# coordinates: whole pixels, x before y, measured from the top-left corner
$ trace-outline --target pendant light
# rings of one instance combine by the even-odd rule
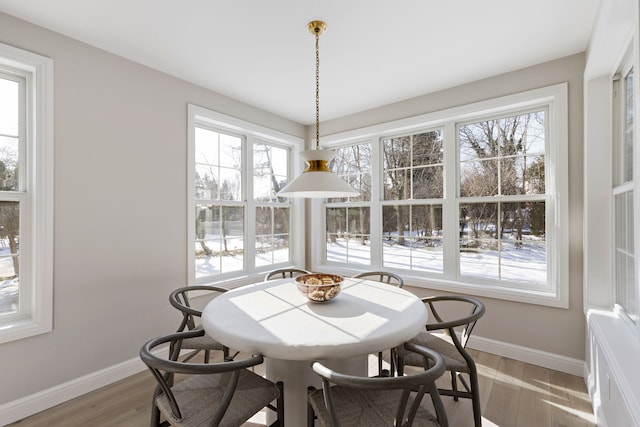
[[[299,155],[306,161],[307,166],[303,173],[278,192],[278,196],[294,198],[322,198],[345,197],[354,197],[360,194],[345,181],[333,173],[328,165],[335,155],[334,150],[319,149],[319,37],[327,27],[323,21],[313,21],[308,24],[309,30],[315,37],[316,68],[315,72],[316,86],[316,120],[315,124],[316,134],[316,150],[303,150]]]

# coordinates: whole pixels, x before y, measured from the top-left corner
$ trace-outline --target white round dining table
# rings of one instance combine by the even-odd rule
[[[331,301],[320,303],[310,301],[298,291],[293,279],[280,279],[248,285],[225,292],[210,302],[202,312],[203,327],[208,335],[230,348],[250,354],[260,354],[265,356],[266,377],[273,381],[284,381],[285,424],[292,427],[306,426],[307,386],[320,386],[320,380],[310,368],[312,361],[319,360],[336,370],[359,375],[367,375],[367,355],[402,344],[414,337],[425,328],[428,316],[426,308],[419,298],[406,290],[382,283],[363,279],[345,278],[339,294]]]

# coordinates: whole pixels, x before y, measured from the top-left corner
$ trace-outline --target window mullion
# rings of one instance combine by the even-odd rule
[[[29,106],[27,81],[32,78],[27,75],[26,79],[19,82],[19,89],[20,93],[19,100],[20,104],[19,109],[19,121],[20,125],[19,132],[19,160],[18,181],[20,184],[19,191],[26,191],[33,187],[29,179],[27,171],[29,170],[26,162],[32,163],[36,159],[31,160],[28,158],[36,153],[31,153],[27,148],[29,135],[28,124],[33,122],[33,109]]]
[[[369,203],[370,209],[371,255],[371,266],[377,269],[382,269],[382,205],[379,201],[382,201],[383,188],[382,164],[383,166],[382,153],[382,138],[377,137],[371,140],[372,150],[373,166],[371,172],[371,200]],[[374,236],[380,236],[375,239]],[[377,203],[378,207],[374,207]]]
[[[254,195],[254,185],[253,181],[254,165],[253,151],[255,139],[251,136],[244,137],[244,155],[242,156],[243,192],[244,210],[245,208],[244,221],[244,227],[245,233],[243,241],[245,270],[252,271],[255,267],[256,226],[256,205]]]
[[[457,278],[459,274],[458,261],[459,257],[458,250],[459,224],[459,201],[458,190],[459,186],[458,159],[458,148],[455,122],[451,121],[446,123],[444,127],[444,166],[443,217],[442,221],[443,233],[443,270],[445,279],[453,280]]]

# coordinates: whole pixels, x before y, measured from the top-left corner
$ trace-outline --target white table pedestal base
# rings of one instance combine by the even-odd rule
[[[296,361],[276,359],[265,357],[266,377],[273,382],[284,381],[284,392],[285,426],[290,427],[305,427],[307,423],[307,386],[321,387],[321,378],[312,371],[310,361]],[[368,372],[368,355],[364,355],[349,358],[321,360],[323,364],[337,371],[354,375],[366,376]],[[269,410],[267,419],[269,424],[275,420],[275,416]]]

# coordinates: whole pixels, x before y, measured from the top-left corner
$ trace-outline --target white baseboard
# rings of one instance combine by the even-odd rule
[[[14,422],[112,383],[147,369],[140,359],[137,357],[116,365],[39,392],[0,406],[0,426]],[[481,351],[502,356],[543,367],[579,376],[583,376],[585,372],[585,361],[566,357],[530,348],[476,336],[472,336],[468,344],[469,347]],[[159,351],[168,352],[167,348]]]
[[[468,347],[481,351],[505,357],[546,368],[579,376],[584,378],[585,369],[586,369],[585,361],[526,347],[485,338],[473,335],[468,342]]]
[[[0,426],[12,423],[62,403],[110,384],[147,369],[139,357],[132,359],[50,388],[5,404],[0,406]],[[168,353],[168,348],[163,348],[158,351],[159,354]]]

